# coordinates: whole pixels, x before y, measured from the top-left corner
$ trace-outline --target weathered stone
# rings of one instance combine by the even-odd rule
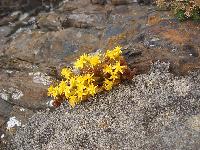
[[[145,5],[151,4],[155,1],[153,0],[138,0],[136,1],[140,4],[147,4]]]
[[[106,50],[121,44],[123,48],[123,53],[129,65],[132,69],[137,68],[137,74],[146,73],[149,69],[151,63],[158,60],[171,62],[170,71],[180,74],[185,74],[189,71],[199,68],[200,64],[199,33],[200,35],[199,25],[189,21],[181,24],[176,20],[172,19],[168,12],[158,12],[151,6],[141,6],[136,4],[134,0],[107,0],[106,5],[104,0],[87,0],[65,1],[57,8],[53,11],[47,13],[45,8],[38,6],[38,0],[30,3],[39,8],[33,10],[31,6],[30,13],[25,12],[24,17],[21,12],[22,19],[27,16],[24,24],[18,20],[20,16],[10,21],[17,26],[16,30],[12,30],[12,34],[10,34],[11,26],[0,26],[0,99],[1,106],[0,114],[9,118],[15,116],[21,120],[25,121],[29,114],[20,111],[21,106],[26,110],[30,110],[30,116],[37,110],[47,108],[51,99],[47,97],[47,90],[52,78],[57,78],[61,68],[72,64],[77,57],[84,53],[94,52],[98,50]],[[180,80],[175,83],[180,87],[185,85],[185,88],[179,89],[175,88],[174,94],[186,96],[190,86]],[[102,120],[102,128],[105,124],[105,133],[113,132]],[[28,23],[31,15],[36,17],[33,25]],[[48,11],[51,6],[48,2]],[[2,21],[4,25],[7,21]],[[150,1],[142,1],[145,3]],[[43,14],[40,10],[44,10]]]
[[[196,115],[194,115],[187,120],[188,127],[190,127],[192,129],[198,131],[196,132],[200,132],[200,114]]]
[[[31,109],[35,109],[35,110],[48,107],[46,103],[47,103],[47,99],[48,99],[46,94],[47,92],[47,88],[51,81],[50,82],[50,77],[49,77],[42,73],[29,73],[29,74],[25,72],[15,72],[8,76],[7,75],[7,81],[2,81],[1,80],[0,87],[0,95],[2,103],[1,107],[2,112],[0,113],[4,113],[8,117],[13,105],[23,106],[23,107]]]
[[[6,93],[3,93],[1,90],[0,95],[0,116],[6,117],[5,118],[9,116],[12,109],[13,105],[11,105],[8,101],[7,103],[7,99],[9,95],[6,95]]]
[[[132,47],[129,51],[135,50],[139,50],[142,54],[138,57],[134,57],[128,56],[128,62],[134,66],[131,66],[137,68],[142,72],[140,64],[143,66],[149,66],[149,62],[154,61],[159,59],[160,60],[167,61],[171,63],[171,68],[174,73],[180,74],[184,74],[188,72],[191,68],[195,69],[199,68],[200,64],[200,60],[199,53],[200,55],[199,43],[196,42],[198,38],[198,34],[200,33],[198,26],[193,25],[189,26],[190,23],[183,23],[180,25],[175,21],[168,21],[168,26],[162,25],[163,20],[152,25],[154,26],[146,27],[144,32],[138,34],[135,39],[128,41],[129,45],[131,43]]]
[[[4,47],[8,39],[6,36],[10,33],[11,29],[9,26],[0,26],[0,56],[3,55],[5,48],[6,47]]]
[[[94,4],[98,4],[103,5],[107,3],[107,0],[91,0],[91,3]]]
[[[123,5],[132,3],[133,2],[137,2],[134,0],[111,0],[112,4],[115,5]]]
[[[1,127],[5,124],[6,120],[6,118],[0,116],[0,127]],[[0,135],[1,135],[1,134],[0,133]]]
[[[4,16],[0,21],[0,26],[8,25],[10,23],[18,20],[21,13],[20,11],[15,11],[17,12],[14,12],[8,16]]]
[[[15,149],[30,149],[31,147],[35,147],[46,150],[55,149],[59,149],[63,150],[68,149],[94,149],[123,149],[194,149],[198,149],[200,143],[199,120],[200,104],[199,106],[200,86],[199,84],[200,80],[200,72],[196,72],[192,74],[183,77],[175,76],[169,72],[169,63],[162,63],[158,62],[154,63],[149,73],[136,76],[131,83],[122,85],[110,91],[109,93],[100,95],[74,108],[70,108],[69,106],[62,106],[53,112],[47,111],[39,112],[32,117],[27,125],[16,133],[13,142],[16,147]],[[180,88],[181,83],[186,85],[186,86]],[[187,84],[189,83],[189,89]]]
[[[32,110],[18,106],[13,106],[13,107],[12,111],[10,115],[13,116],[14,116],[20,120],[22,126],[24,126],[27,122],[28,120],[34,113]]]
[[[10,56],[19,58],[19,59],[33,63],[40,63],[45,64],[49,66],[56,63],[57,63],[58,66],[62,61],[70,61],[70,57],[73,57],[74,55],[78,55],[81,51],[90,50],[90,51],[96,49],[99,40],[97,35],[98,33],[96,30],[90,29],[86,31],[82,29],[74,28],[67,28],[69,29],[62,30],[55,32],[42,33],[40,32],[34,32],[30,34],[25,33],[18,36],[17,39],[12,42],[11,42],[9,50],[8,48],[5,53]],[[66,56],[68,56],[68,59],[66,59]]]
[[[83,28],[87,28],[99,26],[101,22],[102,22],[104,18],[103,18],[104,16],[100,14],[95,14],[97,15],[91,14],[92,15],[80,14],[70,14],[67,18],[63,20],[62,27],[66,28],[70,27]]]
[[[3,8],[4,8],[2,12],[11,11],[19,10],[23,9],[25,11],[31,11],[36,8],[39,7],[45,6],[52,7],[58,6],[58,5],[61,0],[44,0],[46,1],[36,0],[32,1],[26,0],[2,0],[0,4],[0,7]]]
[[[58,31],[59,29],[60,27],[61,29],[61,23],[59,19],[59,15],[55,13],[49,13],[51,14],[47,13],[49,14],[45,13],[47,14],[40,14],[38,17],[37,24],[39,28],[43,31]]]
[[[72,11],[78,9],[79,5],[76,5],[72,2],[74,1],[69,1],[65,3],[64,3],[62,7],[58,8],[58,10],[57,11],[61,13],[67,13]]]

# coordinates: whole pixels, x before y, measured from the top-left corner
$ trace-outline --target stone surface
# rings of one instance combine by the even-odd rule
[[[133,0],[111,0],[111,3],[114,5],[124,5],[129,4],[137,1]]]
[[[33,116],[25,127],[19,130],[13,140],[13,149],[28,149],[32,148],[38,150],[45,150],[58,149],[62,150],[69,149],[147,149],[198,149],[200,144],[199,137],[200,139],[199,125],[200,117],[199,119],[200,107],[199,103],[200,89],[200,70],[189,75],[185,76],[175,76],[169,73],[169,64],[165,63],[155,62],[148,73],[148,74],[139,75],[135,77],[131,83],[125,85],[121,85],[110,92],[106,94],[97,96],[89,101],[72,109],[68,106],[63,106],[52,112],[48,111],[39,112]],[[180,90],[180,83],[188,86],[182,86]]]
[[[39,15],[37,19],[37,24],[38,28],[45,32],[46,31],[58,31],[59,29],[60,27],[61,29],[61,23],[59,19],[59,15],[55,13],[43,13],[39,14]]]
[[[190,118],[188,119],[187,124],[188,122],[188,127],[189,127],[193,130],[194,130],[198,132],[200,132],[200,114],[196,115],[194,115]]]
[[[155,19],[159,21],[154,21],[150,23],[148,18],[148,26],[144,28],[144,30],[135,36],[130,36],[131,39],[127,41],[128,44],[126,49],[124,52],[128,54],[126,54],[128,62],[132,62],[133,66],[138,68],[142,73],[144,70],[148,70],[146,67],[142,69],[142,67],[145,63],[148,66],[149,61],[161,60],[171,62],[171,71],[178,74],[184,74],[193,68],[194,69],[198,69],[200,65],[200,59],[199,55],[200,53],[199,37],[200,29],[199,25],[192,22],[186,22],[181,24],[174,19],[165,19],[167,18],[162,19],[156,15],[159,15],[154,13]],[[140,51],[140,54],[131,56],[132,50],[134,54],[135,52]]]
[[[107,3],[107,0],[91,0],[91,3],[94,4],[98,4],[103,5]]]
[[[84,0],[63,1],[59,6],[58,1],[45,1],[46,7],[41,6],[41,1],[36,1],[31,1],[32,3],[23,10],[19,8],[11,10],[0,10],[0,105],[0,115],[2,122],[1,130],[3,133],[6,129],[5,124],[11,116],[16,116],[22,120],[26,120],[30,116],[37,111],[49,107],[48,103],[51,99],[47,97],[46,92],[51,80],[56,78],[58,73],[62,67],[71,65],[74,60],[83,53],[89,53],[112,48],[118,45],[123,46],[123,53],[130,67],[137,69],[137,74],[146,73],[149,71],[151,63],[158,60],[170,62],[170,71],[179,75],[183,75],[188,74],[188,71],[195,70],[200,68],[200,27],[198,23],[187,21],[189,22],[180,23],[167,11],[158,12],[153,6],[138,5],[134,0]],[[26,115],[18,115],[21,111],[16,111],[16,108],[22,108],[28,110]],[[176,92],[183,96],[187,93],[187,87],[183,90],[176,89]],[[108,126],[107,121],[103,120],[100,126],[104,127]],[[188,84],[176,81],[181,86],[185,86]],[[144,3],[148,3],[151,1],[137,1]],[[192,125],[187,126],[198,130],[196,127],[192,127]]]

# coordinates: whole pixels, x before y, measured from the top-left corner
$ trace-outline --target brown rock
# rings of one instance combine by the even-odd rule
[[[35,109],[35,110],[44,108],[48,107],[46,103],[47,103],[47,89],[50,82],[50,78],[39,72],[33,73],[20,72],[16,72],[7,77],[8,80],[5,80],[1,81],[0,86],[1,103],[2,101],[1,108],[2,106],[0,114],[6,116],[6,117],[10,115],[10,113],[12,110],[13,105],[23,106],[23,107],[31,109]]]
[[[134,42],[129,41],[128,43],[131,43],[128,51],[132,51],[126,57],[130,64],[134,67],[138,68],[139,72],[144,72],[148,71],[149,65],[153,62],[157,60],[166,61],[171,63],[171,71],[178,74],[186,74],[190,70],[199,69],[200,64],[200,60],[199,53],[200,55],[199,43],[197,43],[198,35],[200,31],[196,25],[188,26],[188,23],[183,23],[179,26],[178,22],[173,22],[164,20],[157,23],[150,27],[147,27],[144,32],[139,34],[137,38],[134,39]],[[140,51],[140,55],[136,55],[130,56],[133,53]]]
[[[158,23],[163,20],[162,19],[160,16],[151,16],[149,17],[148,18],[148,23],[147,21],[148,25],[153,25]]]
[[[10,45],[10,48],[7,49],[5,53],[10,56],[32,63],[38,63],[50,66],[51,65],[57,63],[58,66],[62,61],[70,61],[69,57],[73,57],[79,54],[79,52],[84,51],[84,47],[89,48],[87,47],[92,47],[88,50],[93,50],[98,47],[98,32],[95,30],[88,30],[86,33],[85,30],[84,30],[76,28],[67,28],[69,29],[62,30],[55,32],[42,33],[40,32],[34,32],[30,34],[24,33],[17,36],[16,40],[12,41]],[[68,59],[66,59],[66,56],[68,56]]]
[[[200,132],[200,114],[196,115],[194,115],[187,120],[187,123],[188,127],[192,129],[198,131],[196,132]]]
[[[14,106],[10,115],[13,116],[15,116],[19,121],[20,119],[21,124],[24,125],[26,124],[28,120],[34,113],[32,110],[18,106]]]
[[[104,4],[105,1],[93,0],[77,0],[75,1],[66,1],[57,9],[48,13],[41,13],[36,17],[38,28],[32,28],[28,26],[17,31],[9,40],[5,36],[9,33],[10,27],[4,26],[0,28],[0,37],[2,41],[0,41],[0,50],[1,54],[0,59],[0,116],[10,117],[10,115],[16,116],[25,122],[28,117],[34,112],[38,110],[47,108],[47,101],[51,100],[47,96],[47,89],[52,77],[56,77],[57,73],[62,67],[70,65],[77,57],[84,53],[90,53],[98,50],[105,50],[120,45],[123,47],[123,54],[132,70],[136,69],[138,74],[147,72],[152,62],[159,60],[170,62],[172,71],[178,74],[184,74],[191,70],[199,68],[200,64],[200,45],[199,36],[200,32],[199,25],[192,22],[180,23],[173,19],[170,19],[169,12],[150,12],[149,7],[133,4],[134,0],[112,0],[111,3],[104,6],[92,4]],[[110,132],[109,124],[105,121],[99,124],[99,128],[105,128],[105,132]],[[19,110],[23,107],[26,111]],[[3,119],[2,124],[5,123]]]
[[[111,3],[114,5],[124,5],[129,4],[136,1],[132,0],[111,0]]]
[[[0,127],[1,127],[5,124],[6,120],[5,118],[0,116]]]
[[[54,13],[48,14],[50,13],[42,13],[44,14],[40,14],[38,17],[38,21],[37,19],[38,25],[38,26],[41,30],[46,31],[58,31],[59,29],[60,27],[61,29],[61,23],[59,18],[60,18],[58,14]]]
[[[182,44],[188,41],[189,40],[189,36],[187,32],[181,32],[181,33],[176,30],[172,29],[168,29],[170,30],[165,30],[165,31],[161,33],[162,37],[163,37],[168,40],[177,44]]]
[[[5,118],[9,116],[11,111],[12,111],[12,107],[13,107],[10,103],[6,101],[6,97],[7,99],[9,97],[8,93],[5,92],[1,90],[0,93],[0,116],[4,117]],[[5,97],[5,101],[4,99]]]
[[[91,0],[91,3],[94,4],[98,4],[103,5],[107,3],[107,0]]]

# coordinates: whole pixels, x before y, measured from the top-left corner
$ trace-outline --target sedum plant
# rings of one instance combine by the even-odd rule
[[[157,6],[162,7],[166,7],[172,10],[174,10],[174,12],[176,16],[180,21],[184,21],[185,20],[190,19],[198,21],[200,21],[200,0],[157,0],[155,1],[157,5]]]
[[[61,76],[62,80],[58,82],[48,88],[48,96],[54,97],[53,105],[57,107],[66,100],[73,107],[78,104],[88,99],[89,97],[101,92],[111,90],[115,86],[120,83],[124,80],[128,79],[132,79],[133,75],[133,71],[131,71],[122,55],[121,47],[117,46],[112,50],[108,50],[103,54],[98,53],[93,55],[83,54],[80,58],[75,61],[73,69],[71,68],[63,68],[61,71]]]

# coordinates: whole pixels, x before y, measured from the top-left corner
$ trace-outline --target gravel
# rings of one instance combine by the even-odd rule
[[[54,111],[47,110],[42,112],[38,112],[31,118],[26,126],[18,130],[10,145],[10,149],[23,150],[47,150],[100,149],[115,149],[154,150],[158,149],[175,150],[196,150],[200,148],[200,71],[193,72],[186,76],[175,76],[168,72],[169,68],[169,63],[155,62],[148,74],[139,75],[134,78],[131,83],[125,83],[118,86],[108,93],[91,98],[89,101],[77,106],[73,109],[66,105],[62,106]]]

